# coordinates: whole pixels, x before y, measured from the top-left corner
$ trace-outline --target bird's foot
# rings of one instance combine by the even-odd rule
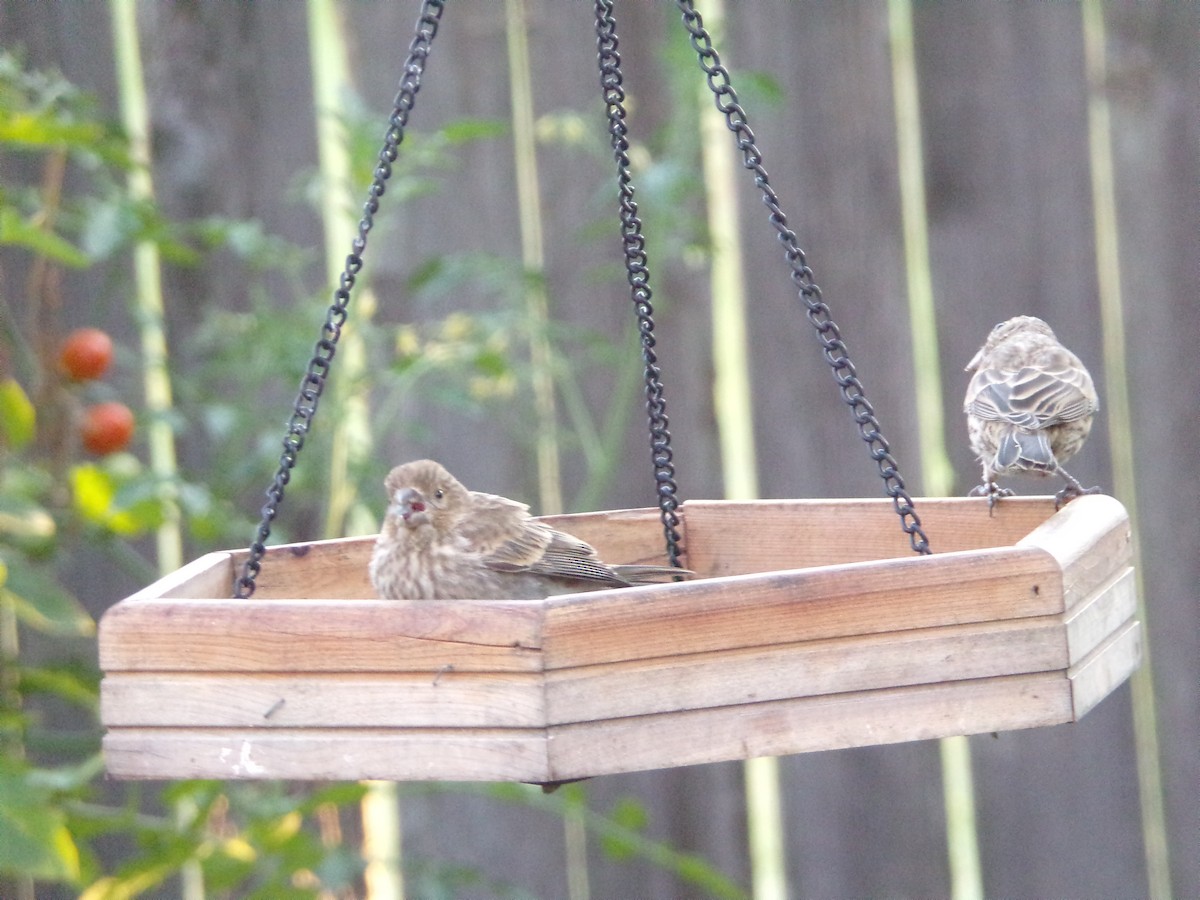
[[[994,481],[989,480],[977,486],[970,491],[968,496],[975,497],[981,497],[986,496],[988,499],[989,517],[994,514],[994,508],[998,499],[1013,496],[1015,492],[1010,489],[1002,488]]]
[[[1069,483],[1055,495],[1055,509],[1058,510],[1069,501],[1083,495],[1097,494],[1102,493],[1102,489],[1099,485],[1088,488],[1084,488],[1077,482],[1073,483]]]

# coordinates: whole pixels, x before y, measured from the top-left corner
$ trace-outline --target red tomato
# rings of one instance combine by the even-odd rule
[[[133,435],[135,424],[134,416],[130,409],[122,403],[113,401],[96,404],[85,409],[81,432],[81,438],[84,448],[91,453],[100,456],[116,452],[125,448]]]
[[[94,380],[104,374],[111,363],[113,352],[113,342],[107,333],[97,328],[82,328],[72,332],[62,344],[59,360],[62,370],[71,378],[80,381]]]

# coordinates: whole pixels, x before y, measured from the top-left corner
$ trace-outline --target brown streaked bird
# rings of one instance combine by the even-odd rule
[[[667,581],[693,573],[671,566],[610,565],[603,562],[590,544],[532,518],[526,505],[500,496],[468,490],[441,465],[433,460],[418,460],[395,467],[384,480],[389,506],[370,563],[370,579],[382,599],[539,599],[551,595]]]
[[[1077,356],[1060,344],[1051,328],[1039,318],[1021,315],[996,325],[965,371],[973,373],[964,401],[971,447],[982,465],[983,483],[972,490],[970,496],[987,496],[991,508],[998,498],[1014,493],[995,484],[995,476],[1024,472],[1060,475],[1067,484],[1056,496],[1056,508],[1075,496],[1100,492],[1100,487],[1085,488],[1061,466],[1081,448],[1089,433],[1100,403],[1092,379]]]

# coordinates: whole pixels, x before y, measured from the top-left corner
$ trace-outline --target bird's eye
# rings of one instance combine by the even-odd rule
[[[1007,322],[1001,321],[1003,322],[999,322],[994,326],[993,331],[997,331],[1001,329]]]
[[[435,491],[434,497],[436,500],[440,500],[444,498],[444,490],[439,488]]]

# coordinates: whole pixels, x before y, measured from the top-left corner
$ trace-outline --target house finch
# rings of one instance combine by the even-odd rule
[[[1079,450],[1087,438],[1100,403],[1090,375],[1077,357],[1059,343],[1050,327],[1040,319],[1021,315],[996,325],[965,371],[973,373],[964,401],[971,447],[982,465],[983,483],[971,491],[970,496],[988,496],[990,508],[998,498],[1014,493],[997,485],[994,476],[1022,471],[1060,475],[1068,483],[1056,496],[1056,508],[1074,496],[1100,492],[1098,487],[1086,489],[1060,465]]]
[[[532,518],[526,505],[496,495],[469,491],[436,461],[418,460],[394,468],[384,480],[389,506],[370,563],[370,577],[381,599],[540,599],[549,595],[665,581],[692,574],[682,569],[663,566],[609,565],[601,561],[591,545]]]

